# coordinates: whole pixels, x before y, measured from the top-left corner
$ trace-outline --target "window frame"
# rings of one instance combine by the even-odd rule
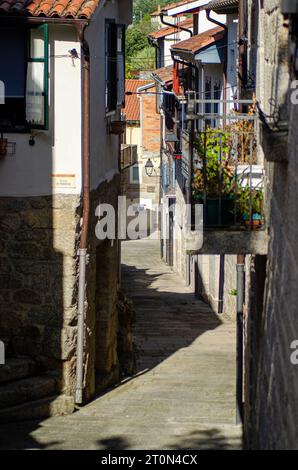
[[[23,109],[23,122],[20,126],[14,127],[10,127],[2,126],[2,131],[8,134],[14,133],[19,134],[24,133],[28,133],[29,131],[27,127],[26,116],[26,85],[27,63],[27,51],[25,45],[24,49],[24,53],[23,57],[24,65],[23,71],[24,77],[24,87],[23,91],[24,95],[23,104],[24,108]],[[8,31],[15,28],[17,26],[13,23],[8,22],[7,24],[0,24],[3,31],[7,30]],[[24,37],[24,41],[27,41],[29,28],[24,25],[20,26],[23,31]],[[7,97],[4,95],[4,105],[5,107]],[[4,88],[4,94],[5,92],[5,86]]]
[[[113,38],[113,28],[117,33],[116,23],[114,19],[106,19],[105,22],[105,104],[106,114],[113,114],[117,109],[117,61],[116,63],[117,55],[117,34]],[[111,77],[111,69],[114,69],[115,77]],[[110,51],[113,46],[113,41],[110,41],[110,39],[114,39],[114,51]],[[114,64],[110,61],[115,61]],[[110,56],[111,53],[114,56]],[[114,90],[112,89],[114,84]]]
[[[142,165],[138,163],[132,165],[130,169],[130,183],[138,185],[142,183]],[[134,177],[134,168],[138,168],[138,179],[137,181]]]
[[[125,67],[126,63],[125,58],[125,51],[126,39],[125,35],[126,31],[126,25],[124,24],[117,24],[117,104],[120,108],[125,107]],[[122,57],[123,77],[123,98],[121,102],[119,99],[119,88],[120,90],[119,84],[120,76],[118,72],[119,60],[120,55]],[[121,32],[121,51],[118,50],[118,37],[119,29]]]
[[[126,28],[125,24],[116,23],[115,19],[106,19],[105,22],[105,105],[106,115],[114,114],[117,110],[123,107],[125,103],[125,34]],[[119,70],[119,57],[121,56],[123,63],[123,90],[124,96],[120,103],[119,96],[120,91],[119,82],[120,77]],[[119,29],[122,33],[121,42],[121,50],[118,49]]]
[[[27,66],[30,62],[33,63],[44,63],[44,81],[43,85],[44,111],[44,124],[43,125],[28,123],[26,120],[26,124],[29,129],[34,129],[49,130],[49,25],[46,23],[36,25],[32,25],[28,28],[27,49]],[[31,31],[35,29],[39,29],[43,31],[44,41],[44,58],[31,58]],[[26,106],[26,96],[25,98],[25,108]]]
[[[18,127],[3,127],[4,132],[10,134],[14,133],[17,134],[23,134],[30,133],[31,129],[48,130],[49,128],[49,27],[48,23],[40,23],[35,25],[33,24],[20,26],[24,29],[25,50],[24,57],[24,108],[24,119],[22,124]],[[29,62],[36,62],[44,62],[44,125],[38,125],[29,123],[26,118],[26,114],[27,98],[26,94],[27,90],[27,71]],[[31,31],[38,28],[44,30],[44,59],[34,59],[30,58],[30,51]],[[1,26],[1,28],[8,29],[15,26],[14,22],[9,22],[6,24]]]

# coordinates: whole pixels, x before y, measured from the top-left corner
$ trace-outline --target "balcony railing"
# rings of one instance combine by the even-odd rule
[[[259,230],[264,228],[264,171],[262,166],[258,165],[257,158],[256,129],[256,115],[253,101],[230,101],[197,99],[192,92],[188,97],[186,116],[187,121],[195,121],[194,129],[192,175],[192,202],[203,204],[204,208],[204,225],[208,228],[227,228],[239,230]],[[244,105],[248,108],[248,112],[239,111],[240,105]]]
[[[137,163],[138,157],[138,149],[137,145],[133,145],[123,144],[121,146],[121,170],[124,170]]]

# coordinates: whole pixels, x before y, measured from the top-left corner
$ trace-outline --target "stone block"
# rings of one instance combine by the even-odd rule
[[[45,336],[43,346],[43,351],[44,355],[65,361],[69,360],[75,353],[76,347],[76,327],[66,327],[61,328],[47,327],[45,329]]]

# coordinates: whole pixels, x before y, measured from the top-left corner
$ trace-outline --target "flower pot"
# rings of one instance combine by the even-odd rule
[[[262,224],[262,218],[260,214],[253,214],[252,219],[253,220],[249,220],[249,217],[247,216],[244,217],[244,222],[246,227],[251,229],[254,230],[258,229]]]

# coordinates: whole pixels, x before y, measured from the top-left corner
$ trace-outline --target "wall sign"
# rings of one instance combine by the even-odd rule
[[[75,189],[76,187],[76,175],[74,174],[52,174],[52,187],[55,189]]]

